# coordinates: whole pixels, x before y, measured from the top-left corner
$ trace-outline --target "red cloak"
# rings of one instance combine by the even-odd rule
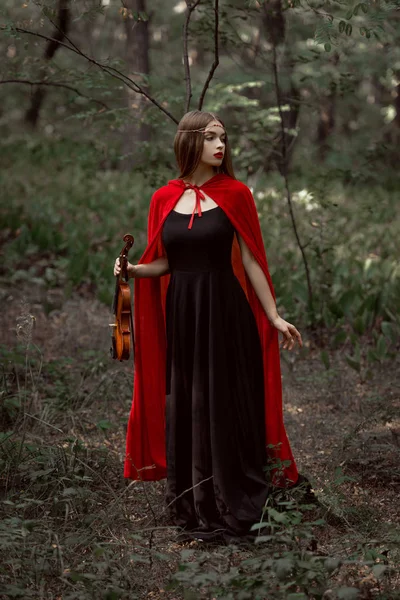
[[[161,277],[151,278],[135,278],[134,283],[135,375],[132,406],[128,423],[124,477],[136,480],[158,480],[166,477],[165,434],[166,351],[165,303],[170,274]],[[255,316],[263,352],[266,428],[266,439],[268,455],[271,460],[273,483],[279,486],[292,485],[297,481],[298,473],[285,430],[283,419],[281,377],[278,332],[270,323],[243,266],[238,240],[235,233],[232,249],[232,267],[244,291]],[[201,189],[221,207],[245,242],[264,272],[274,298],[275,294],[268,267],[256,206],[250,189],[243,183],[225,174],[217,174],[197,189],[195,198],[199,213]],[[161,237],[163,223],[185,190],[185,182],[176,178],[152,194],[148,218],[148,244],[138,264],[149,263],[166,254]]]

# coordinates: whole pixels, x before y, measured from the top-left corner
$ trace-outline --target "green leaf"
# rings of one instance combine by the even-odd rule
[[[343,600],[355,600],[358,596],[360,591],[355,588],[345,587],[339,587],[337,591],[337,595],[338,599]]]
[[[69,574],[69,578],[73,581],[76,582],[80,581],[84,581],[84,576],[80,573],[73,571],[72,570]]]
[[[333,313],[332,314],[339,318],[343,316],[345,314],[344,313],[340,304],[340,301],[336,302],[337,301],[333,301],[328,304],[328,306],[329,310]]]
[[[31,594],[27,595],[28,594],[28,590],[24,588],[10,584],[8,584],[4,589],[4,590],[7,594],[7,598],[24,598],[31,597]]]
[[[130,559],[136,563],[140,563],[149,564],[150,562],[150,558],[146,557],[136,554],[131,554],[130,557]]]
[[[334,557],[330,557],[325,560],[324,564],[325,568],[328,572],[328,573],[332,573],[335,570],[341,565],[341,559],[339,558]]]
[[[346,35],[350,36],[352,32],[352,25],[348,23],[346,26],[345,31]]]
[[[353,9],[350,9],[347,13],[345,17],[347,21],[348,20],[351,19],[351,18],[353,14]]]
[[[344,292],[340,298],[338,302],[344,314],[350,316],[351,314],[358,305],[360,300],[359,296],[355,291],[350,289],[350,290]]]
[[[184,591],[184,595],[183,596],[184,600],[198,600],[198,596],[197,593],[193,592],[193,591],[185,589]]]
[[[281,513],[276,510],[271,508],[268,512],[269,516],[271,516],[276,522],[280,523],[284,523],[287,521],[287,517],[285,513]]]
[[[339,32],[342,33],[344,32],[346,26],[346,22],[343,20],[342,19],[339,23]]]
[[[368,5],[365,3],[361,3],[361,6],[360,4],[362,11],[366,14],[368,11]]]
[[[330,364],[329,355],[327,351],[326,350],[322,350],[320,355],[321,357],[321,359],[327,371],[328,370],[330,369]]]
[[[361,370],[361,367],[360,360],[354,357],[348,356],[350,355],[345,355],[346,362],[347,362],[349,366],[358,372],[362,371]]]
[[[265,523],[259,522],[261,523],[254,523],[251,527],[251,531],[257,531],[257,530],[265,528],[268,525]]]
[[[185,548],[181,551],[181,556],[182,560],[188,560],[193,557],[194,551],[193,549]]]
[[[330,52],[331,48],[331,44],[328,42],[324,44],[324,48],[326,52]]]
[[[335,335],[335,336],[333,340],[335,346],[343,345],[347,338],[347,334],[346,331],[342,330]]]
[[[70,488],[64,488],[62,492],[62,495],[65,496],[75,496],[79,494],[79,490],[73,487],[68,487]]]
[[[387,321],[383,321],[381,324],[381,330],[385,337],[389,338],[392,342],[396,342],[398,335],[397,337],[396,327],[391,323]]]
[[[386,566],[383,564],[375,564],[372,569],[374,576],[378,579],[380,578],[383,573],[387,570],[387,566]]]
[[[105,430],[109,429],[113,427],[113,425],[110,421],[106,420],[101,420],[95,425],[99,428],[103,430]]]
[[[353,347],[355,347],[358,341],[358,336],[353,332],[351,332],[349,336],[350,337],[350,341]]]
[[[386,357],[387,353],[387,346],[385,337],[382,335],[380,335],[376,346],[376,353],[379,359],[382,360]]]
[[[293,560],[289,558],[283,558],[276,560],[274,564],[274,569],[279,580],[285,579],[288,575],[289,576],[292,571],[294,564],[293,565]]]
[[[361,335],[365,332],[366,327],[365,318],[363,315],[357,315],[353,322],[353,328],[355,332]]]

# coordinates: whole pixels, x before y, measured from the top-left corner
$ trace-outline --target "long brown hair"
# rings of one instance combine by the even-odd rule
[[[223,120],[213,113],[195,110],[187,113],[183,116],[178,125],[178,129],[174,141],[174,149],[177,163],[180,171],[179,178],[186,178],[193,174],[200,161],[203,149],[204,139],[204,134],[200,131],[191,131],[205,128],[212,120],[218,121],[225,127]],[[228,136],[225,128],[225,149],[223,161],[219,167],[215,167],[215,173],[224,173],[236,179],[234,173]],[[178,130],[185,130],[183,132]]]

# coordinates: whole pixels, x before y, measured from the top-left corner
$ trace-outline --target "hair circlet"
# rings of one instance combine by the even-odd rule
[[[178,129],[177,132],[205,132],[207,129],[207,127],[202,127],[204,128],[196,129],[186,130]],[[220,127],[224,129],[224,128],[222,125],[216,124],[217,125],[213,125],[213,127],[215,126]]]

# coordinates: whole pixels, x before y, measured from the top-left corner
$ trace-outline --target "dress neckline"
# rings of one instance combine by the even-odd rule
[[[190,216],[193,214],[191,213],[185,213],[179,212],[173,209],[172,208],[172,212],[173,212],[179,215],[186,216]],[[216,208],[220,208],[219,204],[218,206],[214,207],[210,209],[204,210],[202,210],[202,214],[209,212],[213,212],[211,211],[218,209]]]

